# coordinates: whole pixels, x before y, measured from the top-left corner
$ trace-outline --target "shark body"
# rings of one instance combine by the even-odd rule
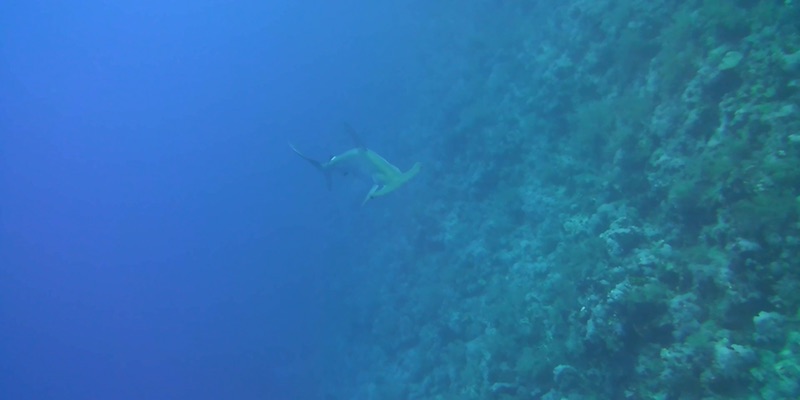
[[[326,162],[322,163],[307,156],[300,152],[290,143],[289,145],[296,154],[324,173],[329,187],[331,183],[331,176],[333,172],[340,172],[346,175],[353,173],[370,178],[374,184],[363,200],[362,205],[374,198],[382,196],[392,192],[407,182],[419,173],[421,165],[418,161],[408,171],[404,172],[374,151],[367,148],[354,136],[359,147],[350,149],[338,155],[333,156]]]

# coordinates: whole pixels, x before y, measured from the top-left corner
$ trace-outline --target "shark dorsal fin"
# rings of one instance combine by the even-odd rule
[[[356,147],[361,150],[366,150],[367,148],[361,138],[355,130],[350,124],[345,122],[343,125],[345,130],[348,134]]]

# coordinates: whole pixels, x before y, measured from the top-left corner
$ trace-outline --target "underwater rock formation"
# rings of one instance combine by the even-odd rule
[[[437,107],[421,110],[419,123],[435,148],[430,171],[411,203],[403,204],[405,222],[399,223],[390,211],[379,216],[385,229],[364,261],[369,264],[372,308],[357,323],[370,327],[347,344],[361,377],[341,392],[353,399],[701,399],[800,398],[800,172],[800,24],[800,1],[645,1],[571,0],[537,5],[495,4],[496,13],[485,13],[462,36],[471,42],[461,53],[440,53],[437,68],[453,72],[454,81],[432,83],[429,89]],[[496,31],[499,17],[509,29]]]

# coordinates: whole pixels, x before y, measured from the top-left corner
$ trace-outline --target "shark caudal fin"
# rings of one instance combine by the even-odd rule
[[[313,166],[318,170],[324,174],[326,181],[327,188],[331,190],[332,183],[330,170],[326,169],[324,165],[318,161],[311,158],[305,155],[299,151],[290,143],[289,144],[290,148],[299,156]]]

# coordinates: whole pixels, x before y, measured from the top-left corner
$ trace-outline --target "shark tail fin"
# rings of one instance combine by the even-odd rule
[[[323,164],[318,161],[311,158],[305,155],[299,151],[290,143],[289,144],[290,148],[300,157],[309,163],[313,166],[318,170],[324,174],[326,181],[327,188],[331,190],[332,183],[331,174],[329,170],[325,168]]]

